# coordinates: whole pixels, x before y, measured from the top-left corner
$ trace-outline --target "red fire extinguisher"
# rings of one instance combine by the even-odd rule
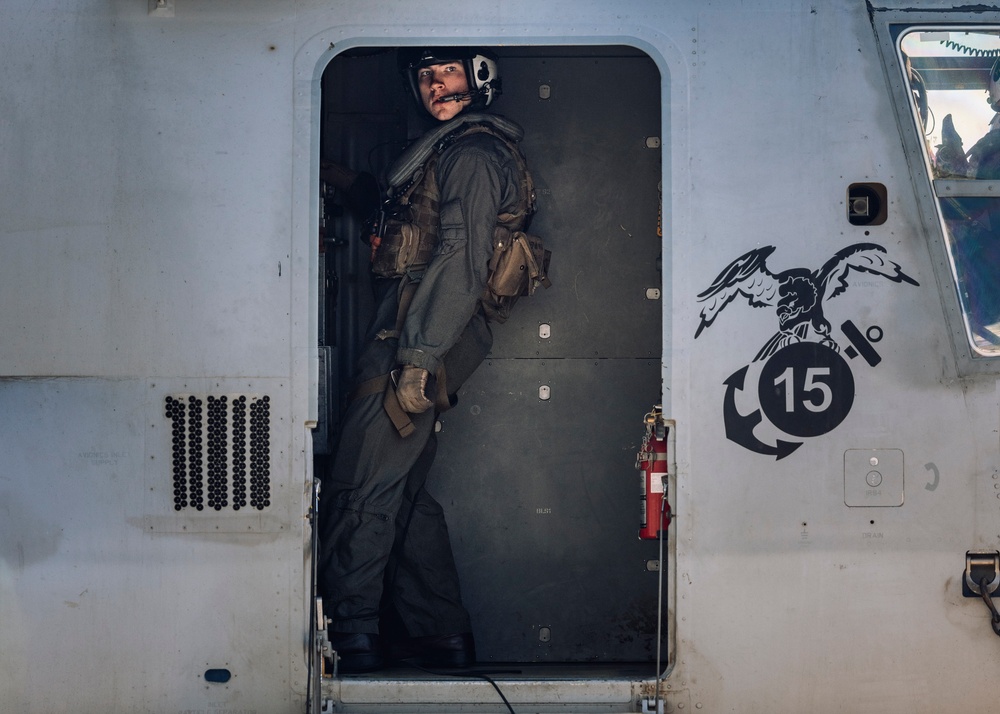
[[[640,526],[638,534],[640,539],[655,540],[659,538],[662,530],[664,537],[671,520],[671,508],[666,499],[668,469],[667,440],[669,429],[663,419],[661,408],[658,404],[644,419],[646,429],[641,448],[636,459],[636,468],[641,472],[641,511]]]

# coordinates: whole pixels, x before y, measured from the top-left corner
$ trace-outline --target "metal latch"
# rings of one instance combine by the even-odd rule
[[[1000,552],[994,551],[970,551],[966,552],[965,585],[969,592],[968,596],[972,597],[985,595],[990,596],[1000,587]]]
[[[1000,613],[993,602],[992,597],[1000,585],[1000,554],[996,551],[967,551],[966,556],[966,566],[963,587],[964,595],[971,597],[980,596],[991,613],[991,626],[996,635],[1000,635]]]

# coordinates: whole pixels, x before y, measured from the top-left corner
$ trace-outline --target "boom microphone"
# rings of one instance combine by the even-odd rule
[[[460,102],[473,98],[476,94],[481,93],[482,89],[475,92],[472,91],[450,95],[442,98],[438,101],[446,103],[451,101]]]
[[[461,93],[458,93],[441,98],[440,102],[451,102],[449,101],[461,102],[470,99],[474,99],[478,96],[488,96],[491,90],[498,97],[501,93],[501,86],[498,78],[484,84],[480,88]]]

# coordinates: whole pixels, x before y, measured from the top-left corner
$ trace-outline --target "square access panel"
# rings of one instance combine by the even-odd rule
[[[851,449],[844,452],[844,496],[845,504],[850,507],[898,507],[903,505],[904,497],[904,461],[903,452],[898,449]]]

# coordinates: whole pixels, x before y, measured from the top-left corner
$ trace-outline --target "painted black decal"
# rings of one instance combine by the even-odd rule
[[[925,469],[932,472],[933,478],[931,482],[925,485],[925,489],[929,491],[935,491],[939,483],[940,476],[938,468],[933,462],[930,462],[925,465]]]
[[[886,249],[876,244],[858,243],[840,250],[818,270],[812,271],[806,268],[793,268],[777,274],[770,273],[765,261],[775,249],[773,245],[752,250],[734,261],[721,272],[712,285],[698,296],[698,301],[707,303],[701,312],[701,322],[694,337],[712,324],[720,312],[738,295],[742,295],[754,307],[775,307],[780,328],[764,345],[756,355],[754,361],[768,357],[786,345],[805,341],[818,342],[840,351],[830,336],[831,326],[823,315],[823,301],[843,293],[848,288],[847,277],[851,270],[876,274],[897,282],[918,283],[901,271],[900,266],[885,257]]]
[[[845,353],[852,359],[860,353],[872,368],[878,365],[882,357],[876,352],[870,343],[879,341],[882,336],[881,329],[876,326],[869,328],[869,338],[864,337],[854,324],[849,320],[842,324],[841,329],[852,344],[845,349]],[[877,339],[873,336],[877,334]]]
[[[803,442],[776,438],[772,446],[753,433],[765,415],[772,426],[793,437],[810,438],[828,433],[845,420],[855,400],[855,381],[848,360],[844,358],[823,311],[823,302],[844,292],[848,286],[847,277],[852,270],[876,274],[898,283],[919,284],[886,256],[886,248],[872,243],[859,243],[841,249],[819,269],[795,268],[775,274],[769,271],[765,261],[776,249],[770,245],[752,250],[730,263],[697,299],[704,304],[695,337],[712,324],[722,310],[739,295],[753,307],[774,307],[779,330],[766,340],[750,364],[737,370],[726,381],[723,414],[727,438],[751,451],[781,459],[795,451]],[[840,326],[848,344],[842,353],[852,360],[859,356],[873,368],[883,360],[873,345],[885,335],[879,326],[869,326],[865,334],[849,319]],[[742,415],[737,406],[737,392],[742,392],[750,366],[759,363],[757,397],[761,408]]]
[[[855,388],[854,377],[846,361],[838,352],[823,344],[802,342],[784,347],[763,365],[758,384],[758,395],[763,412],[773,424],[786,433],[801,437],[815,437],[829,432],[843,421],[853,405]]]
[[[754,428],[762,421],[761,410],[756,410],[746,415],[741,415],[736,405],[736,392],[742,390],[748,366],[744,366],[732,375],[724,382],[727,387],[724,405],[724,420],[727,438],[736,443],[750,450],[767,455],[774,455],[778,459],[784,458],[800,446],[802,442],[791,442],[780,440],[773,446],[759,440],[753,435]]]

